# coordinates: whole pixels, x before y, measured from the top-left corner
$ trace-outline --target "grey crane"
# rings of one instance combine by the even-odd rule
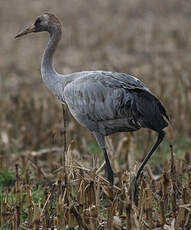
[[[67,105],[71,113],[78,122],[83,126],[87,128],[92,132],[104,154],[106,165],[108,179],[112,186],[114,181],[113,171],[107,153],[105,141],[105,136],[118,132],[132,132],[140,129],[141,128],[148,128],[157,132],[158,134],[158,138],[151,150],[146,156],[139,168],[134,183],[135,188],[134,197],[136,204],[138,199],[138,179],[145,165],[153,153],[162,141],[165,135],[164,128],[168,126],[168,122],[163,118],[165,117],[169,122],[169,118],[164,107],[157,97],[138,79],[130,75],[123,73],[104,71],[86,71],[63,75],[56,72],[53,63],[53,55],[62,34],[62,25],[59,19],[52,13],[45,13],[36,19],[35,23],[25,29],[15,37],[17,38],[32,32],[39,32],[46,31],[50,34],[50,38],[42,59],[41,68],[42,79],[53,93],[61,102]]]

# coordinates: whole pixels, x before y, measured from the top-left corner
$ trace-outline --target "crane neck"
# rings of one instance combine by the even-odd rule
[[[47,48],[45,49],[44,54],[42,58],[41,67],[41,72],[42,78],[45,83],[52,93],[58,97],[60,96],[60,89],[59,84],[60,78],[60,74],[57,73],[54,68],[53,61],[53,55],[59,42],[61,38],[62,33],[61,28],[57,27],[55,27],[55,28],[49,31],[50,37]]]
[[[52,30],[48,31],[50,35],[50,37],[47,48],[45,49],[44,54],[42,59],[41,68],[43,78],[46,77],[47,74],[56,73],[55,68],[54,70],[53,59],[53,55],[59,42],[61,38],[62,33],[61,28],[57,27]]]

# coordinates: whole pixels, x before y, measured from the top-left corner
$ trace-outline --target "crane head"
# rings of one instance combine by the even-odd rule
[[[55,28],[59,28],[61,31],[61,23],[57,17],[52,13],[49,13],[47,12],[42,15],[37,17],[36,21],[30,26],[25,28],[25,29],[16,35],[15,38],[17,38],[33,32],[37,32],[48,31],[50,34]]]

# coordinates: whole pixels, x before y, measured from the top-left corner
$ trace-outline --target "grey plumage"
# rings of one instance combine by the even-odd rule
[[[77,121],[82,125],[86,127],[93,132],[98,132],[105,136],[117,132],[134,131],[140,129],[141,127],[150,128],[157,131],[167,126],[166,122],[163,118],[163,111],[160,111],[160,107],[164,108],[159,101],[144,85],[144,84],[137,79],[129,75],[125,74],[100,71],[96,71],[94,72],[86,72],[84,77],[84,73],[79,73],[79,77],[68,84],[64,89],[63,101],[68,105],[69,109]]]
[[[50,35],[50,39],[42,59],[41,71],[43,80],[51,91],[56,95],[61,102],[67,105],[74,118],[83,126],[89,129],[94,135],[99,145],[102,149],[105,157],[109,182],[113,185],[113,172],[107,154],[105,141],[104,137],[117,132],[129,132],[138,130],[141,128],[149,128],[159,133],[157,141],[142,163],[138,171],[135,181],[135,200],[137,204],[138,194],[137,182],[140,174],[144,166],[152,154],[163,139],[165,134],[163,130],[168,124],[164,117],[165,117],[169,120],[166,110],[157,97],[153,95],[151,91],[138,79],[128,74],[104,71],[88,71],[62,75],[56,72],[53,65],[53,55],[62,34],[61,23],[55,15],[47,13],[37,18],[35,23],[16,36],[19,37],[28,33],[33,32],[47,31]]]

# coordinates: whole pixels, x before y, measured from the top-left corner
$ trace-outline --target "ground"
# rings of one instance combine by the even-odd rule
[[[190,28],[191,14],[191,9],[189,1],[183,0],[152,1],[140,0],[97,0],[93,1],[85,0],[72,0],[56,1],[44,0],[39,1],[9,0],[0,2],[0,41],[1,45],[0,60],[0,197],[0,217],[1,229],[47,229],[55,226],[59,229],[155,229],[190,229],[191,177],[190,167],[191,133],[191,109],[190,105],[191,93],[191,83],[190,79],[191,67],[191,32]],[[145,169],[143,176],[140,181],[140,201],[137,209],[132,201],[132,181],[140,162],[155,140],[156,134],[145,129],[132,134],[116,134],[107,139],[110,157],[115,174],[115,187],[111,188],[106,180],[102,154],[89,131],[81,127],[75,122],[66,108],[66,148],[64,144],[64,139],[63,109],[61,105],[48,90],[42,81],[40,73],[40,63],[42,54],[48,40],[48,35],[44,33],[32,34],[15,41],[14,36],[26,26],[30,25],[44,11],[54,12],[63,22],[63,37],[55,55],[55,66],[58,72],[65,74],[78,71],[91,70],[108,70],[128,73],[137,77],[145,83],[161,100],[167,109],[171,119],[171,124],[166,130],[166,138]]]

